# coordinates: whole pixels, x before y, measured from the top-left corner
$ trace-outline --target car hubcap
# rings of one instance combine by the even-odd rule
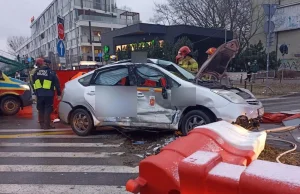
[[[206,124],[205,120],[200,116],[194,115],[196,116],[191,116],[188,120],[186,124],[186,126],[187,132],[188,132],[195,128],[196,127]]]
[[[74,121],[74,126],[77,131],[84,131],[88,130],[89,123],[86,115],[79,113],[75,115],[74,119],[73,123]]]
[[[16,103],[13,101],[7,101],[4,103],[4,107],[7,112],[13,112],[16,108]]]

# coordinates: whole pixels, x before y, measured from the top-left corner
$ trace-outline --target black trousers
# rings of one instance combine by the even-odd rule
[[[53,106],[54,98],[53,96],[38,96],[37,99],[37,106],[39,121],[41,125],[42,126],[49,127],[51,122],[51,114],[53,110]]]

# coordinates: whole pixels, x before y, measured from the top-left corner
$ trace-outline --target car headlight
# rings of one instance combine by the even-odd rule
[[[233,103],[240,104],[247,104],[247,103],[243,98],[232,92],[231,91],[223,90],[213,89],[215,90],[210,90],[213,92],[221,96],[229,101]]]
[[[30,90],[30,87],[29,86],[24,84],[25,85],[21,85],[21,87],[27,90]]]

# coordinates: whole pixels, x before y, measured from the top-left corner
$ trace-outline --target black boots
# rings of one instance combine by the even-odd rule
[[[46,130],[51,129],[55,129],[55,127],[49,124],[48,125],[44,123],[40,123],[41,130],[42,129]]]

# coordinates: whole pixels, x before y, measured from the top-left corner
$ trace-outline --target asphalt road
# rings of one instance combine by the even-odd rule
[[[293,96],[291,97],[273,98],[267,99],[263,99],[261,100],[265,108],[265,111],[268,112],[275,112],[286,111],[299,110],[300,113],[300,96]]]
[[[0,116],[0,192],[5,193],[40,194],[65,193],[79,194],[83,193],[120,194],[126,193],[124,186],[128,179],[137,177],[138,171],[138,163],[142,158],[136,154],[142,154],[143,151],[137,149],[122,135],[115,131],[100,131],[95,135],[83,138],[75,135],[69,127],[61,124],[55,124],[57,129],[51,130],[40,130],[35,109],[33,115],[24,113],[13,117],[6,117]],[[297,97],[285,98],[262,100],[267,112],[286,111],[300,109],[300,102]],[[298,140],[298,147],[300,148],[300,131],[289,133],[273,134],[268,137],[275,137],[293,141]],[[280,143],[272,141],[267,142],[287,149],[291,146],[285,143]],[[260,130],[268,129],[278,127],[278,125],[267,125],[263,124]]]
[[[116,194],[126,193],[124,186],[129,178],[137,178],[138,168],[138,163],[142,158],[130,153],[126,145],[126,138],[115,132],[105,131],[95,135],[84,138],[76,136],[69,127],[60,124],[56,124],[56,129],[52,130],[40,130],[36,118],[36,110],[33,116],[26,114],[21,114],[15,117],[5,117],[1,116],[0,129],[0,193],[44,194],[61,193],[69,193],[76,194],[87,193]]]

